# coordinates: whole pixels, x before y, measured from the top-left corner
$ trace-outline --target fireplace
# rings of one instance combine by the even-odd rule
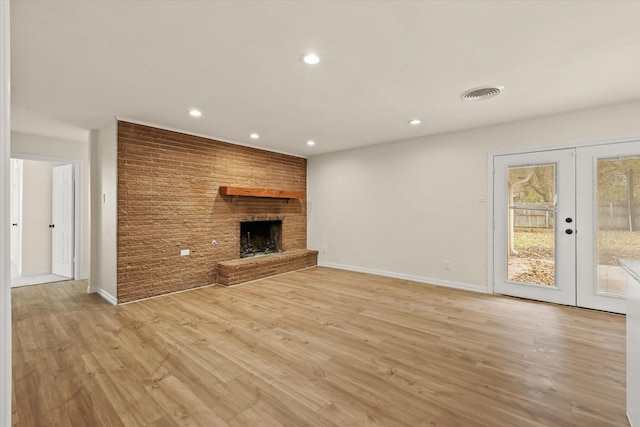
[[[267,255],[281,251],[281,244],[282,224],[282,220],[266,220],[264,221],[252,221],[240,222],[240,257],[243,258],[257,256]]]

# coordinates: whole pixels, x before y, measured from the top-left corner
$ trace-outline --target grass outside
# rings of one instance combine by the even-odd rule
[[[521,282],[542,284],[553,286],[554,282],[554,236],[553,229],[516,227],[514,235],[514,249],[518,252],[513,258],[518,258],[520,263],[527,268],[522,272],[515,275],[510,279]],[[640,259],[640,231],[608,230],[598,230],[598,265],[617,265],[617,260],[621,258]]]
[[[640,231],[633,232],[620,230],[600,230],[598,233],[598,264],[603,265],[617,265],[617,259],[621,258],[640,259]],[[554,260],[554,236],[553,229],[535,228],[522,228],[518,227],[515,231],[514,238],[514,245],[519,257],[526,258]]]
[[[510,261],[518,265],[518,272],[509,278],[517,282],[542,284],[541,285],[553,286],[555,282],[554,253],[554,236],[553,229],[541,228],[530,228],[516,227],[514,234],[514,248],[517,253],[510,256]]]
[[[554,260],[554,230],[550,228],[530,228],[516,227],[514,234],[514,248],[518,253],[518,257],[525,258],[543,259]]]
[[[617,265],[617,259],[635,259],[640,260],[640,231],[602,230],[598,234],[598,263],[602,265]]]

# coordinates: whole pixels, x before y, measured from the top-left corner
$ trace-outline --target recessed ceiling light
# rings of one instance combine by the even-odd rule
[[[250,136],[251,139],[259,139],[259,134],[258,134],[254,132],[255,133],[251,133]]]
[[[306,54],[302,56],[302,60],[307,64],[312,65],[318,64],[320,62],[320,58],[315,54],[311,53],[310,54]]]
[[[411,125],[417,125],[421,123],[421,120],[419,119],[413,119],[408,122]]]
[[[196,109],[192,109],[190,110],[189,111],[189,115],[191,115],[193,117],[200,117],[202,116],[202,112]]]
[[[308,142],[307,140],[307,145],[310,146],[314,146],[315,144],[315,142],[311,140],[309,140]]]

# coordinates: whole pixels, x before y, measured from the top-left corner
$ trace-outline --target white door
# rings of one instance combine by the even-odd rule
[[[595,145],[581,148],[494,156],[494,204],[493,208],[494,230],[493,268],[494,292],[502,294],[621,313],[625,313],[626,277],[617,261],[621,258],[640,259],[640,141],[623,143]]]
[[[587,147],[578,149],[577,166],[577,208],[580,215],[579,232],[577,236],[577,302],[578,306],[621,313],[625,313],[626,279],[625,273],[616,260],[623,258],[640,259],[640,141],[631,142]]]
[[[52,222],[50,226],[52,233],[52,273],[58,275],[71,278],[73,275],[73,244],[74,238],[73,233],[74,229],[73,222],[74,204],[73,183],[73,164],[54,167],[52,171]]]
[[[10,248],[11,278],[19,278],[22,274],[22,211],[23,189],[23,160],[19,159],[10,159],[11,178],[10,191],[10,221],[11,219]]]
[[[494,292],[509,295],[569,305],[576,305],[575,269],[576,262],[575,245],[575,149],[566,149],[540,152],[499,156],[494,156]]]

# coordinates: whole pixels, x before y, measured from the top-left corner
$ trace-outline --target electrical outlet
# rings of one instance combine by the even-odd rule
[[[449,260],[445,260],[443,264],[444,271],[445,270],[450,270],[451,268],[451,261]]]
[[[180,255],[182,256],[186,256],[190,255],[190,250],[188,249],[183,249],[182,251],[181,249]]]
[[[322,251],[323,253],[327,253],[327,247],[325,246],[323,246],[323,250]]]

